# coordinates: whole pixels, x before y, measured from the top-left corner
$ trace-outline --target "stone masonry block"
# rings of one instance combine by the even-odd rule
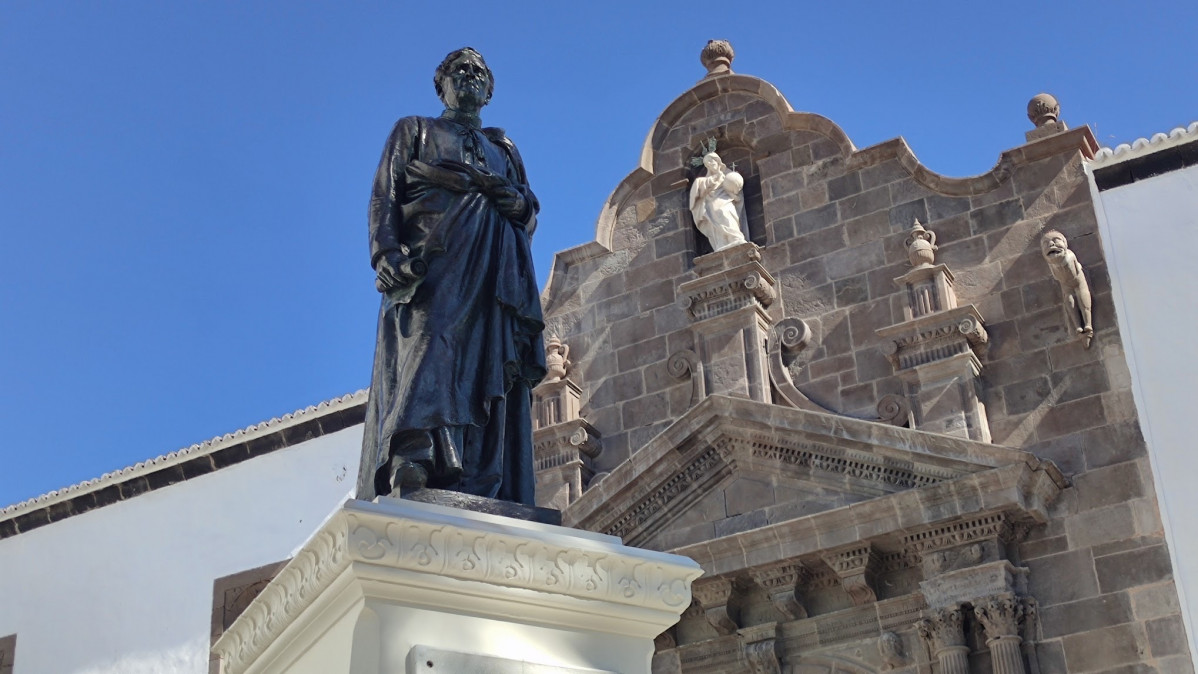
[[[896,158],[864,169],[859,172],[862,188],[866,190],[876,187],[890,184],[910,176],[910,174]]]
[[[1027,560],[1026,564],[1030,571],[1028,575],[1029,593],[1036,598],[1041,607],[1077,601],[1099,595],[1097,578],[1092,557],[1089,550],[1083,549],[1044,557],[1034,560]]]
[[[668,413],[668,398],[663,392],[629,400],[622,405],[622,420],[624,429],[632,429],[649,425],[665,418]]]
[[[890,232],[890,225],[888,215],[885,211],[880,210],[871,214],[849,220],[845,224],[845,228],[849,245],[855,246],[888,236]]]
[[[884,260],[884,255],[880,241],[870,243],[843,249],[827,254],[826,267],[830,278],[835,280],[858,274],[864,273],[883,264]]]
[[[1144,587],[1139,587],[1130,591],[1131,602],[1134,613],[1137,620],[1144,621],[1175,614],[1180,610],[1175,584],[1170,581]]]
[[[620,371],[625,372],[632,370],[654,363],[665,361],[668,356],[666,348],[666,338],[662,336],[622,348],[617,351],[617,360]]]
[[[1062,641],[1064,646],[1067,669],[1062,671],[1077,672],[1093,672],[1106,671],[1117,665],[1132,663],[1140,661],[1141,647],[1137,639],[1137,628],[1131,624],[1093,630],[1064,637]]]
[[[886,209],[890,206],[889,190],[884,186],[847,197],[839,201],[839,215],[842,220],[849,220]]]
[[[790,264],[797,264],[818,257],[830,256],[830,254],[842,250],[845,245],[845,231],[843,227],[832,227],[795,237],[787,245],[790,255]],[[830,269],[827,258],[823,263],[825,275],[829,275]]]
[[[929,221],[935,223],[940,220],[968,212],[971,208],[969,199],[965,197],[951,197],[939,195],[932,195],[925,199]]]
[[[896,203],[889,211],[889,221],[892,229],[904,231],[909,230],[917,218],[922,223],[928,222],[928,215],[924,198],[902,203]]]
[[[838,212],[836,203],[828,203],[812,209],[802,211],[795,216],[795,231],[797,235],[807,234],[833,225],[838,222]],[[789,215],[788,213],[780,213],[777,217]]]
[[[1134,459],[1146,455],[1146,449],[1138,421],[1133,420],[1108,425],[1086,431],[1083,435],[1084,454],[1087,468],[1092,469]]]
[[[1036,431],[1038,439],[1045,440],[1092,428],[1102,427],[1106,422],[1101,396],[1096,395],[1049,407],[1037,425]]]
[[[1062,371],[1053,372],[1051,376],[1053,395],[1058,404],[1063,403],[1086,396],[1105,392],[1110,389],[1105,363],[1098,362],[1079,366]]]
[[[1151,652],[1154,657],[1161,657],[1170,655],[1186,653],[1188,649],[1184,626],[1180,615],[1175,615],[1147,622],[1145,626]]]
[[[976,209],[970,212],[971,227],[974,234],[981,234],[1012,225],[1023,218],[1023,208],[1018,199],[1012,199]]]
[[[1041,611],[1040,620],[1045,638],[1052,638],[1078,632],[1083,632],[1131,622],[1135,620],[1129,595],[1125,593],[1113,593],[1078,601],[1047,607]]]
[[[1103,592],[1114,592],[1171,579],[1172,575],[1171,564],[1166,546],[1163,544],[1096,558],[1094,562],[1099,584]]]

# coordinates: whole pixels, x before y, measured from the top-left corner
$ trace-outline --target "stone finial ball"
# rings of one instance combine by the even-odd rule
[[[1029,102],[1027,108],[1028,119],[1037,127],[1042,126],[1050,122],[1055,122],[1059,120],[1060,107],[1059,103],[1055,97],[1050,94],[1044,93],[1040,93],[1033,97]]]
[[[709,73],[718,71],[730,72],[730,65],[735,56],[732,46],[727,40],[719,40],[713,39],[708,42],[701,52],[700,57],[702,63]]]

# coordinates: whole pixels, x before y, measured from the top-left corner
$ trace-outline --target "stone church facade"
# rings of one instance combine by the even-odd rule
[[[991,171],[971,178],[944,178],[921,165],[901,138],[859,150],[833,121],[794,109],[768,81],[731,72],[731,47],[717,42],[703,52],[710,74],[668,106],[651,129],[637,168],[615,188],[600,218],[595,241],[558,254],[543,299],[556,375],[534,392],[540,499],[563,509],[565,524],[621,536],[629,544],[690,556],[706,570],[680,623],[658,639],[655,672],[934,672],[938,673],[1193,672],[1145,443],[1140,430],[1084,165],[1098,147],[1089,128],[1067,129],[1049,96],[1033,98],[1026,142],[1005,152]],[[714,252],[696,229],[686,200],[701,157],[713,149],[743,177],[747,243]],[[1081,331],[1041,249],[1041,237],[1051,230],[1062,232],[1089,282],[1093,333]]]
[[[621,536],[630,545],[687,555],[704,568],[680,622],[656,639],[655,673],[918,674],[1193,673],[1178,587],[1185,565],[1174,567],[1158,502],[1177,505],[1157,492],[1118,316],[1094,195],[1172,167],[1198,167],[1198,124],[1177,138],[1167,155],[1145,144],[1123,160],[1108,156],[1091,183],[1097,144],[1088,128],[1067,129],[1051,99],[1037,96],[1028,107],[1034,127],[983,176],[946,179],[921,165],[901,138],[859,150],[830,119],[794,110],[768,81],[731,72],[731,47],[715,42],[703,54],[709,74],[671,103],[654,123],[635,170],[615,188],[600,217],[595,241],[558,253],[543,298],[550,377],[533,392],[539,502],[562,509],[565,525]],[[0,510],[0,631],[0,671],[220,671],[209,649],[324,516],[347,496],[360,447],[366,392],[358,392]],[[687,196],[711,150],[743,177],[745,243],[714,251],[694,226]],[[1054,277],[1041,242],[1050,230],[1062,233],[1088,284],[1092,333],[1077,322],[1078,291]]]

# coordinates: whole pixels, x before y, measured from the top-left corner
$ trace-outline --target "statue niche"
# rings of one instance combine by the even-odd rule
[[[691,179],[687,203],[695,228],[703,235],[696,238],[695,254],[701,255],[726,249],[748,241],[764,246],[765,242],[760,180],[753,167],[748,148],[729,146],[716,150],[717,139],[709,138],[695,149],[688,166]]]

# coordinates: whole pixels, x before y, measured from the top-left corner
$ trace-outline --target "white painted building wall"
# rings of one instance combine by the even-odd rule
[[[1198,653],[1195,631],[1198,621],[1198,445],[1195,422],[1198,417],[1195,392],[1198,380],[1198,166],[1191,166],[1099,192],[1091,182],[1118,314],[1118,322],[1130,368],[1137,409],[1150,453],[1162,516],[1192,653]],[[1119,160],[1114,157],[1098,158],[1107,167]]]
[[[0,635],[17,634],[15,672],[19,674],[204,674],[208,673],[213,586],[216,578],[287,559],[355,487],[363,426],[357,425],[29,531],[0,541]]]

